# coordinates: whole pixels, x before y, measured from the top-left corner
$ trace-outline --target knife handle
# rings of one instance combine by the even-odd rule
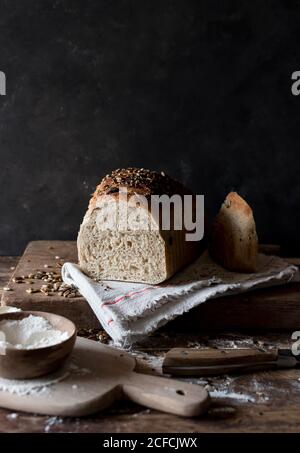
[[[215,349],[211,348],[199,350],[200,349],[191,349],[173,348],[166,355],[163,364],[163,372],[175,375],[216,375],[238,371],[242,372],[251,371],[262,369],[271,369],[277,367],[274,363],[277,359],[278,353],[277,349],[267,352],[262,351],[255,349]]]

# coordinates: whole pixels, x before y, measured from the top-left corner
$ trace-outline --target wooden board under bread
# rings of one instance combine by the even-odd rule
[[[182,332],[193,329],[197,331],[208,330],[258,329],[267,331],[279,329],[286,330],[300,330],[300,282],[279,287],[253,291],[236,296],[228,296],[209,301],[203,304],[171,322],[165,327]],[[55,293],[51,296],[44,295],[40,292],[29,294],[25,291],[29,285],[12,283],[12,278],[8,284],[14,291],[4,292],[1,301],[2,305],[16,306],[24,310],[37,310],[51,312],[65,316],[72,320],[80,328],[95,328],[100,327],[99,322],[93,313],[85,299],[81,297],[70,299],[60,296]],[[76,242],[72,241],[35,241],[29,243],[12,276],[21,276],[41,270],[45,270],[44,264],[48,266],[47,270],[60,272],[59,265],[66,261],[77,262]],[[38,281],[37,286],[41,286],[42,282]]]
[[[24,310],[35,310],[46,311],[65,316],[72,320],[76,324],[77,328],[92,328],[99,327],[99,322],[83,297],[68,299],[58,295],[58,293],[54,293],[49,297],[40,292],[29,294],[26,291],[30,285],[13,283],[11,279],[15,276],[27,275],[39,270],[60,272],[61,266],[65,261],[77,262],[77,256],[76,243],[73,241],[34,241],[29,243],[15,270],[12,275],[8,285],[14,291],[3,292],[1,302],[2,305],[15,306]],[[37,283],[32,287],[37,288],[42,286],[43,281],[37,280]]]

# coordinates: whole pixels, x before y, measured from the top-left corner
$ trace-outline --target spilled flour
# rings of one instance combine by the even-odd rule
[[[43,394],[51,394],[51,388],[56,384],[69,378],[76,376],[84,376],[91,373],[90,369],[84,368],[80,368],[72,359],[64,368],[56,372],[46,376],[34,379],[26,380],[17,380],[0,378],[0,391],[4,391],[21,396]],[[72,381],[71,385],[73,390],[77,390],[77,385]]]
[[[263,382],[261,384],[254,376],[248,375],[248,381],[244,390],[245,385],[242,386],[239,384],[240,378],[239,374],[235,376],[225,375],[223,376],[206,378],[202,378],[193,381],[199,385],[202,385],[209,393],[212,398],[226,398],[241,402],[262,403],[269,401],[268,388]]]
[[[0,378],[0,391],[4,391],[21,396],[43,393],[47,392],[49,387],[67,378],[71,374],[67,371],[63,372],[59,371],[48,376],[35,379],[25,380],[16,380]]]
[[[247,394],[235,392],[231,392],[227,390],[214,390],[209,392],[211,397],[216,398],[230,398],[247,402],[253,402],[253,403],[257,400],[252,396]]]
[[[55,416],[47,419],[46,422],[44,430],[46,432],[50,432],[52,427],[55,426],[59,425],[63,423],[63,419],[61,417],[57,417]]]

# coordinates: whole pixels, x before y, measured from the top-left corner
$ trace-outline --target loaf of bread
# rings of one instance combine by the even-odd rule
[[[245,200],[235,192],[231,192],[227,196],[212,226],[209,249],[213,259],[227,269],[232,271],[243,272],[256,272],[258,248],[258,242],[255,222],[252,210]]]
[[[148,200],[153,195],[160,196],[164,194],[170,196],[177,194],[181,196],[191,194],[183,185],[164,174],[144,169],[129,168],[115,170],[104,178],[95,191],[81,225],[77,241],[78,247],[79,265],[86,274],[97,280],[116,280],[157,284],[167,279],[198,256],[201,250],[200,242],[186,241],[186,229],[174,230],[174,224],[171,220],[169,230],[162,229],[160,222],[144,204],[130,203],[130,197],[142,195]],[[116,203],[119,207],[118,222],[114,224],[115,211]],[[125,229],[119,227],[121,222],[130,219]],[[141,225],[149,224],[157,228],[141,228]],[[124,188],[126,189],[126,197],[122,199]],[[169,215],[174,217],[172,208]],[[125,208],[125,203],[127,207],[127,212],[120,208]]]

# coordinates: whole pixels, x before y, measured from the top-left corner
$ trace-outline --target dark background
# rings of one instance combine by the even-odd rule
[[[281,243],[291,255],[299,253],[300,195],[299,178],[300,98],[291,95],[291,73],[300,69],[300,1],[282,1],[142,0],[130,1],[98,0],[46,1],[0,0],[0,69],[7,75],[7,95],[0,98],[0,254],[19,254],[30,239],[75,239],[90,196],[101,177],[114,168],[131,165],[163,170],[183,181],[198,193],[205,194],[208,217],[214,215],[227,192],[234,188],[253,205],[260,241]]]

